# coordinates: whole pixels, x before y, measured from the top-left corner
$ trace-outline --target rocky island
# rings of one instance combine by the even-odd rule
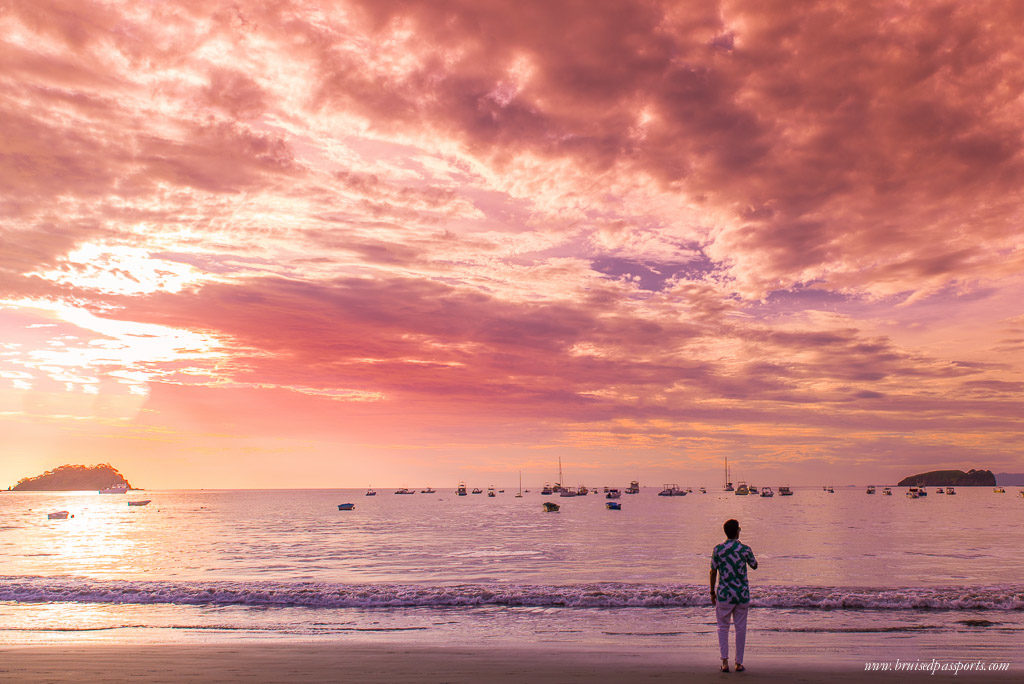
[[[996,478],[990,470],[978,470],[972,469],[966,472],[959,470],[938,470],[914,475],[904,478],[897,485],[899,486],[996,486]]]
[[[109,464],[101,464],[93,466],[75,465],[63,465],[35,477],[21,479],[17,484],[12,487],[10,491],[74,491],[99,490],[119,485],[123,485],[131,490],[131,486],[118,470]]]

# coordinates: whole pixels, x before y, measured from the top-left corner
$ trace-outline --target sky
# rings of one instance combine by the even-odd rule
[[[316,487],[501,485],[555,481],[560,457],[568,484],[720,484],[726,457],[735,479],[771,484],[890,482],[916,472],[947,467],[1024,472],[1024,49],[1024,7],[1014,2],[813,2],[393,1],[229,3],[65,0],[9,0],[0,5],[0,477],[5,485],[64,463],[113,463],[135,484],[148,487]]]

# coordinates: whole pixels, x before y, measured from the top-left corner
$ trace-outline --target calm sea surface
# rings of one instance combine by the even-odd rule
[[[9,643],[98,640],[162,641],[198,638],[351,638],[407,641],[572,643],[711,648],[716,636],[706,594],[710,550],[723,539],[722,521],[735,516],[761,565],[752,573],[751,643],[782,653],[805,644],[860,657],[859,648],[874,649],[884,634],[905,654],[955,651],[949,657],[1021,657],[1024,636],[1024,499],[1014,487],[999,495],[990,488],[961,488],[956,495],[910,500],[897,488],[894,496],[868,495],[859,486],[827,493],[818,488],[796,488],[794,497],[742,497],[717,491],[659,498],[654,487],[621,498],[622,511],[607,511],[603,494],[574,498],[544,497],[540,493],[456,496],[450,489],[431,494],[364,496],[364,490],[152,491],[103,496],[93,493],[2,493],[0,502],[0,638]],[[48,511],[69,510],[68,520],[47,520]],[[559,513],[542,513],[542,501],[559,503]],[[128,499],[152,499],[147,507],[128,507]],[[351,512],[336,509],[343,501],[356,504]]]

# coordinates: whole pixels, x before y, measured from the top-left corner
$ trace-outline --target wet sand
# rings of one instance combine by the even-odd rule
[[[982,681],[1019,681],[1023,673],[1016,662],[1006,674],[962,672],[954,679],[952,673],[864,672],[862,663],[777,657],[748,659],[746,673],[718,673],[715,654],[643,650],[636,652],[559,647],[430,647],[421,645],[328,643],[219,642],[182,645],[120,645],[105,643],[69,646],[52,645],[0,647],[0,681],[39,682],[342,682],[529,682],[533,684],[563,682],[722,682],[735,681],[784,682],[935,681],[939,679]]]

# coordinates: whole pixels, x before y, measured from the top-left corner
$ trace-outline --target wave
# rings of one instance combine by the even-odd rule
[[[326,608],[473,607],[595,608],[644,608],[699,607],[709,605],[706,585],[668,585],[607,583],[563,585],[519,585],[475,584],[453,585],[381,584],[345,584],[302,582],[180,581],[104,580],[70,577],[0,576],[0,601],[28,603],[48,602]],[[862,588],[755,586],[751,593],[751,606],[773,609],[838,610],[935,610],[1024,611],[1024,584],[977,587]]]

